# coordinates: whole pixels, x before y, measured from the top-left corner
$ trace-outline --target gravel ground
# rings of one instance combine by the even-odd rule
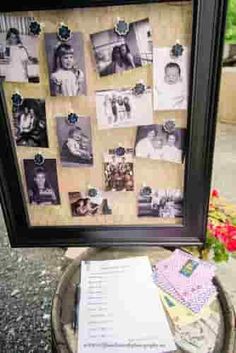
[[[50,320],[51,305],[54,292],[61,273],[66,266],[66,261],[63,256],[65,249],[11,249],[8,240],[5,227],[0,209],[0,353],[51,353]]]

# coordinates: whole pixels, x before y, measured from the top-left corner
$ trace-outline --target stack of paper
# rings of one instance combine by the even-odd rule
[[[81,296],[79,318],[79,339],[78,350],[80,353],[89,352],[103,352],[104,350],[108,353],[115,352],[121,353],[150,351],[157,353],[168,352],[176,350],[176,348],[161,302],[157,289],[152,279],[152,272],[148,257],[139,257],[135,258],[104,261],[96,261],[82,262],[81,279]]]
[[[215,266],[209,263],[200,260],[180,250],[175,250],[170,257],[156,264],[154,271],[154,281],[164,292],[169,294],[171,297],[162,294],[162,298],[164,298],[164,303],[167,308],[169,313],[171,312],[172,318],[175,310],[170,310],[170,308],[176,307],[178,301],[186,307],[190,309],[195,313],[199,313],[202,309],[208,305],[210,301],[216,296],[216,290],[212,282],[215,271]],[[190,314],[188,318],[191,322]],[[192,315],[192,319],[194,319],[194,315]]]

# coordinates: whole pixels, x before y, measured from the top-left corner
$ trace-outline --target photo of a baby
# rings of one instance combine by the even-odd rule
[[[86,83],[85,70],[84,53],[83,38],[81,33],[77,32],[72,34],[72,39],[65,43],[58,41],[57,33],[45,33],[45,41],[48,64],[50,80],[50,90],[52,96],[71,96],[86,95]]]
[[[84,167],[93,165],[92,143],[91,132],[91,125],[89,117],[80,116],[77,123],[72,125],[68,124],[67,117],[57,117],[57,130],[60,152],[60,156],[62,165],[66,167]]]
[[[111,210],[110,202],[108,196],[103,193],[99,192],[96,196],[90,196],[86,193],[78,192],[69,192],[69,200],[71,208],[71,211],[72,217],[81,217],[99,215],[111,215],[112,213],[112,208]]]
[[[152,123],[153,121],[152,96],[152,92],[150,88],[147,88],[144,93],[138,96],[134,94],[132,89],[109,90],[96,92],[96,109],[98,125],[99,129],[103,129],[116,128],[136,126],[146,124]]]
[[[151,193],[146,194],[143,188],[139,190],[138,201],[138,217],[147,217],[170,218],[176,218],[183,217],[183,194],[181,190],[175,189],[159,189],[151,190]]]
[[[11,82],[39,83],[39,59],[38,46],[39,42],[37,37],[30,35],[29,27],[31,22],[34,20],[33,17],[19,16],[12,16],[5,14],[0,14],[0,79]]]
[[[188,84],[189,62],[189,51],[187,47],[184,47],[183,54],[179,57],[171,57],[171,48],[154,48],[154,67],[153,71],[154,79],[154,110],[187,110],[188,90]]]

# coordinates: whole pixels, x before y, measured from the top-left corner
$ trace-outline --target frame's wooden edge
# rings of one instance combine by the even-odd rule
[[[155,2],[164,3],[175,3],[175,4],[188,2],[192,0],[146,0],[148,1],[142,0],[96,0],[90,1],[92,0],[83,0],[85,1],[77,0],[57,0],[56,2],[53,0],[35,1],[27,0],[23,3],[21,2],[17,3],[13,0],[8,1],[0,4],[0,12],[21,11],[44,10],[70,8],[75,8],[82,7],[80,8],[99,6],[99,7],[106,6],[111,6],[130,5]]]

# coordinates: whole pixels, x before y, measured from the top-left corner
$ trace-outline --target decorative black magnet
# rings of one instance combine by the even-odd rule
[[[58,29],[58,34],[57,32],[58,37],[60,40],[61,41],[67,41],[71,39],[72,33],[68,26],[67,26],[63,24],[61,24],[61,25]]]
[[[174,120],[173,119],[171,120],[172,119],[165,121],[163,125],[163,130],[169,134],[173,133],[176,129],[176,125]]]
[[[152,194],[152,190],[151,187],[147,186],[145,186],[141,189],[140,194],[143,196],[150,196]]]
[[[34,161],[35,165],[40,166],[41,166],[45,163],[43,162],[45,161],[43,156],[39,153],[34,156]]]
[[[76,123],[77,122],[79,118],[77,114],[73,113],[70,113],[67,118],[67,119],[70,125],[71,123],[72,125]]]
[[[184,49],[182,45],[178,43],[177,43],[174,45],[173,46],[171,50],[171,56],[178,58],[178,57],[182,56]]]
[[[40,23],[36,21],[32,21],[29,26],[29,30],[30,34],[34,36],[38,36],[41,32],[41,27]]]
[[[140,82],[136,84],[132,90],[133,94],[135,94],[137,96],[141,95],[145,92],[146,88],[144,84],[141,82]]]
[[[115,25],[114,29],[116,33],[120,36],[126,36],[129,32],[129,24],[124,20],[118,20],[116,24]]]
[[[89,188],[88,192],[88,196],[91,197],[96,197],[98,194],[98,190],[96,188],[92,187],[93,188]]]
[[[19,94],[21,93],[17,93],[17,92],[13,94],[11,98],[12,102],[14,107],[18,107],[22,105],[23,101],[23,97]]]
[[[119,147],[115,149],[115,154],[120,157],[125,155],[126,151],[124,147]]]

